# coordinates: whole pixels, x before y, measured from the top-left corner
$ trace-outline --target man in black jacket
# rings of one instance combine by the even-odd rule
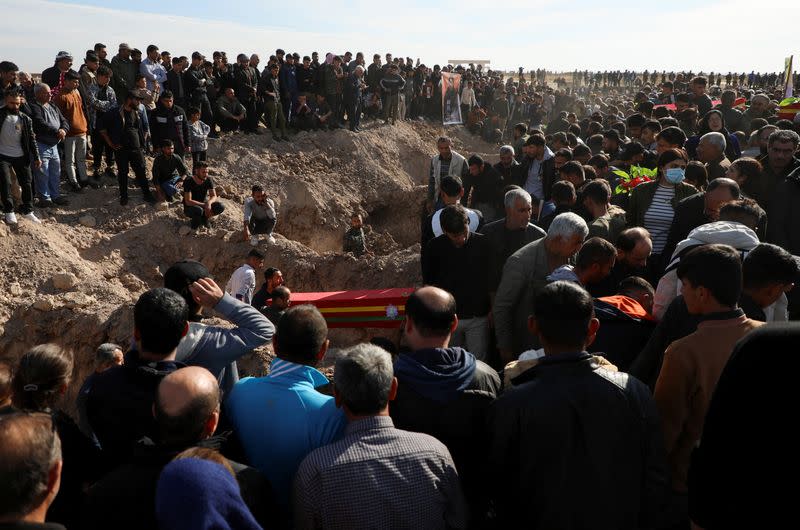
[[[31,178],[31,165],[36,170],[40,170],[41,162],[36,143],[32,120],[28,115],[19,111],[22,104],[22,97],[19,91],[12,90],[4,95],[5,106],[0,109],[0,196],[6,223],[10,225],[17,223],[11,196],[11,169],[15,172],[19,184],[22,189],[22,203],[19,210],[27,220],[37,224],[41,222],[33,212]]]
[[[490,309],[489,288],[489,257],[490,249],[484,235],[470,231],[467,210],[458,204],[444,207],[440,217],[443,234],[427,243],[425,252],[422,257],[422,271],[424,284],[437,286],[450,292],[455,298],[458,305],[459,322],[451,340],[454,345],[463,346],[481,359],[485,359],[488,351],[489,343],[488,314]]]
[[[87,398],[87,414],[90,425],[110,463],[121,464],[132,456],[135,443],[145,435],[158,441],[157,429],[152,414],[154,393],[160,382],[165,376],[186,365],[175,360],[177,347],[188,328],[189,307],[182,296],[170,289],[156,288],[142,294],[134,307],[134,338],[137,345],[126,354],[124,364],[105,371],[96,378]]]
[[[450,347],[450,339],[458,324],[455,298],[447,292],[436,287],[426,286],[415,291],[406,302],[405,338],[411,351],[401,353],[395,362],[395,376],[398,380],[398,393],[390,408],[390,414],[397,428],[425,433],[434,436],[447,446],[457,466],[467,500],[472,508],[473,522],[478,528],[485,511],[489,490],[485,455],[489,437],[485,416],[500,387],[500,378],[493,369],[462,348]]]
[[[480,229],[480,233],[485,235],[490,248],[489,290],[492,297],[500,282],[503,268],[507,258],[525,245],[546,236],[546,232],[530,222],[532,210],[532,200],[530,194],[520,188],[514,188],[506,192],[504,199],[505,217],[485,225]]]
[[[491,408],[489,426],[492,437],[488,462],[496,474],[493,490],[499,528],[522,527],[554,530],[570,528],[635,528],[658,527],[667,497],[668,478],[663,438],[652,396],[645,385],[627,374],[602,369],[585,350],[599,328],[591,296],[577,284],[559,281],[544,287],[536,297],[528,328],[539,337],[545,355],[536,365],[516,377],[513,388],[497,399]]]
[[[165,139],[173,140],[176,155],[183,157],[189,145],[189,125],[184,109],[174,104],[174,98],[171,91],[164,91],[161,95],[157,107],[150,113],[150,129],[154,146],[162,146]]]
[[[160,441],[156,443],[149,439],[144,439],[138,443],[132,461],[117,468],[93,486],[89,492],[83,527],[89,530],[110,528],[131,530],[156,527],[156,487],[161,469],[178,454],[189,448],[203,448],[218,451],[227,440],[225,435],[214,435],[219,422],[220,408],[220,392],[216,378],[205,368],[194,366],[176,370],[163,378],[158,385],[153,402],[153,413]],[[279,516],[273,503],[269,481],[258,471],[250,467],[228,460],[235,473],[244,500],[258,522],[265,528],[273,523],[272,518]]]
[[[214,118],[212,109],[207,92],[209,81],[204,68],[203,69],[204,57],[201,53],[196,51],[192,53],[190,66],[183,75],[186,97],[191,101],[192,105],[201,109],[201,121],[212,126],[212,130],[209,137],[216,137],[215,127],[213,126]]]
[[[526,190],[536,199],[538,207],[537,212],[541,211],[541,203],[550,201],[552,186],[556,180],[555,159],[552,151],[547,147],[545,137],[539,134],[532,134],[525,143],[524,151],[525,156],[519,166],[514,166],[511,172],[511,183],[519,186]]]

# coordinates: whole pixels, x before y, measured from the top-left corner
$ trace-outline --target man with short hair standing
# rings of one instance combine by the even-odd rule
[[[422,258],[423,283],[439,287],[451,293],[455,298],[458,307],[459,319],[458,326],[453,332],[451,342],[453,346],[462,346],[479,359],[486,359],[489,348],[488,314],[490,309],[489,290],[489,255],[490,249],[484,235],[470,231],[468,214],[462,206],[455,204],[444,208],[441,215],[441,225],[444,233],[428,242]]]
[[[31,183],[31,165],[36,170],[40,169],[42,164],[36,143],[35,135],[31,118],[19,110],[22,103],[22,97],[19,91],[11,91],[5,94],[4,101],[5,105],[0,109],[0,196],[6,223],[14,226],[17,222],[11,195],[11,170],[13,169],[22,190],[22,203],[19,210],[27,220],[37,224],[41,222],[33,212],[33,201]]]
[[[99,187],[94,179],[90,182],[87,170],[86,161],[88,125],[88,120],[84,112],[84,104],[80,94],[77,90],[80,78],[79,74],[70,71],[65,74],[63,87],[59,93],[54,97],[53,101],[70,124],[70,128],[64,141],[65,161],[65,169],[71,189],[76,192],[90,184],[94,187]]]
[[[129,168],[133,168],[137,183],[143,192],[144,200],[149,203],[155,203],[157,199],[151,194],[146,176],[144,153],[146,124],[144,111],[141,107],[141,96],[137,90],[127,92],[122,104],[110,110],[103,115],[100,126],[100,132],[106,143],[115,153],[118,172],[118,181],[120,197],[120,203],[123,207],[128,204],[128,176]]]
[[[398,384],[393,375],[391,356],[379,347],[362,343],[337,360],[334,383],[335,404],[346,414],[348,424],[341,440],[315,450],[307,455],[300,465],[294,487],[295,527],[299,529],[326,528],[467,528],[468,514],[454,462],[447,448],[432,436],[396,429],[389,414],[389,403],[396,395]]]
[[[135,79],[138,72],[137,68],[131,57],[131,47],[126,43],[120,43],[118,54],[111,59],[111,69],[113,73],[112,82],[112,86],[116,95],[123,102],[129,91],[135,89]]]
[[[32,112],[33,130],[36,135],[36,142],[41,161],[41,167],[35,171],[36,189],[42,207],[49,207],[56,205],[64,205],[68,203],[60,194],[60,170],[61,166],[57,146],[59,142],[63,141],[70,127],[60,110],[50,102],[51,96],[49,85],[40,83],[35,86],[35,101],[31,102],[30,107]]]
[[[328,328],[323,317],[314,306],[300,305],[288,309],[279,323],[273,342],[277,358],[271,362],[269,375],[263,377],[242,379],[235,385],[226,402],[226,411],[240,439],[249,462],[268,477],[281,504],[289,506],[292,481],[302,460],[314,449],[331,443],[340,437],[345,425],[345,416],[336,406],[333,398],[320,393],[316,388],[329,385],[328,379],[315,368],[326,352],[329,344],[327,337]]]
[[[146,48],[147,57],[139,64],[139,72],[145,77],[147,85],[147,89],[151,91],[155,94],[159,94],[163,91],[164,83],[167,79],[167,72],[161,61],[158,47],[152,44]]]
[[[514,386],[495,401],[490,412],[489,427],[492,438],[489,451],[489,466],[495,473],[492,491],[500,528],[522,527],[548,529],[589,528],[659,528],[667,493],[667,473],[663,442],[655,405],[647,387],[629,374],[605,369],[586,350],[599,328],[591,296],[576,283],[559,281],[546,286],[536,295],[528,325],[544,349],[544,356],[533,366],[514,378]],[[575,504],[574,495],[579,495],[583,501]]]

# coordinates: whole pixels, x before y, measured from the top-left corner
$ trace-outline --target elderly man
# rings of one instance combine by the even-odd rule
[[[468,513],[455,465],[449,451],[441,442],[429,435],[397,429],[389,415],[389,403],[397,394],[398,382],[394,377],[391,356],[376,346],[364,344],[355,347],[336,361],[334,391],[336,406],[343,410],[348,423],[342,439],[310,452],[299,466],[294,484],[294,501],[295,527],[299,529],[332,528],[467,528]]]
[[[489,285],[490,296],[494,295],[500,282],[503,268],[507,259],[514,253],[522,247],[545,236],[546,232],[530,222],[532,211],[532,199],[529,193],[520,188],[516,187],[505,193],[504,199],[505,217],[496,221],[484,225],[480,232],[485,235],[490,248]]]
[[[703,135],[700,139],[697,149],[697,156],[698,160],[704,163],[707,171],[709,181],[725,176],[728,168],[731,164],[725,155],[725,151],[727,143],[724,135],[717,132],[710,132]]]
[[[238,130],[242,127],[247,115],[246,108],[237,100],[233,87],[226,87],[223,94],[217,99],[215,108],[216,114],[216,121],[220,126],[221,132],[230,132]]]
[[[73,63],[73,57],[69,52],[61,51],[56,56],[54,65],[44,70],[41,77],[42,82],[48,84],[51,88],[53,99],[58,95],[65,81],[65,75],[69,72],[77,74],[71,67]]]
[[[0,109],[0,198],[5,216],[5,222],[10,225],[15,225],[17,221],[11,196],[11,169],[16,174],[17,180],[22,190],[22,203],[19,210],[27,220],[37,224],[41,222],[33,213],[31,179],[31,167],[37,170],[42,166],[37,146],[31,118],[19,110],[22,103],[22,97],[18,91],[10,91],[5,94],[4,101],[5,105]]]
[[[366,87],[363,79],[364,75],[364,67],[357,64],[345,82],[343,96],[349,123],[349,129],[354,132],[360,132],[360,127],[362,92]]]
[[[503,145],[499,151],[499,161],[494,166],[495,170],[501,175],[504,187],[513,184],[512,179],[512,174],[514,167],[519,165],[519,163],[515,158],[515,150],[513,146],[509,145]]]
[[[460,154],[452,150],[452,140],[445,135],[437,139],[437,149],[439,154],[432,157],[429,168],[427,199],[427,208],[429,213],[432,213],[445,205],[441,202],[436,200],[439,196],[442,177],[449,176],[459,177],[462,181],[468,176],[468,165],[466,159]]]
[[[651,254],[653,245],[649,232],[640,226],[624,230],[620,233],[615,242],[617,257],[614,265],[608,277],[600,281],[586,285],[587,290],[595,297],[602,297],[611,296],[617,293],[620,283],[625,279],[634,275],[645,279],[648,275],[647,261]]]
[[[752,97],[750,107],[743,113],[741,121],[741,127],[747,135],[751,130],[750,123],[757,118],[766,118],[769,114],[769,110],[770,102],[769,97],[763,94],[757,94]]]
[[[581,217],[573,213],[563,213],[555,218],[550,226],[546,237],[525,245],[508,258],[503,269],[502,278],[495,297],[493,313],[499,352],[504,363],[514,360],[520,353],[539,345],[527,330],[527,323],[534,297],[547,282],[547,276],[560,266],[567,264],[580,249],[589,231],[587,224]]]
[[[22,528],[33,530],[65,530],[61,524],[45,523],[47,512],[59,491],[62,467],[63,463],[60,439],[53,424],[55,420],[44,414],[11,413],[0,417],[0,438],[3,442],[0,446],[0,522],[0,527],[9,529]]]
[[[61,166],[57,146],[65,138],[70,126],[58,107],[50,103],[51,95],[49,86],[43,83],[35,85],[35,100],[30,106],[32,112],[33,130],[36,136],[36,142],[40,158],[42,162],[41,167],[35,171],[36,191],[39,198],[39,205],[43,207],[51,207],[55,205],[67,205],[67,200],[60,195],[60,170]]]
[[[726,204],[740,198],[741,190],[736,182],[728,178],[716,178],[710,182],[706,190],[681,200],[675,209],[675,213],[663,253],[666,257],[671,255],[678,243],[684,240],[693,229],[704,224],[719,220],[720,209]],[[766,216],[759,224],[763,224],[761,232],[763,238],[766,227]]]

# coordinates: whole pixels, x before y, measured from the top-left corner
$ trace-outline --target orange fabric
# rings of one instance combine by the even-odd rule
[[[66,135],[70,137],[83,135],[88,132],[88,123],[83,110],[82,99],[77,89],[67,93],[61,92],[55,97],[54,102],[59,109],[70,124],[70,129]]]
[[[629,297],[621,295],[612,296],[599,298],[599,300],[615,307],[631,317],[637,318],[650,321],[655,321],[655,318],[651,315],[635,300]]]

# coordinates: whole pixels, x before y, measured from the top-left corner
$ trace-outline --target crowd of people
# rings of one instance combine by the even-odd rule
[[[573,88],[551,89],[542,70],[511,78],[470,66],[451,70],[464,73],[461,98],[472,129],[501,142],[497,163],[454,151],[452,139],[442,136],[430,161],[421,227],[421,283],[405,301],[400,340],[379,337],[336,353],[332,381],[316,368],[329,352],[327,321],[313,305],[292,305],[290,289],[259,248],[251,249],[222,289],[202,263],[185,259],[168,268],[163,286],[143,292],[134,306],[131,343],[98,345],[93,373],[80,385],[74,420],[65,399],[75,371],[74,353],[54,344],[35,345],[14,362],[0,362],[0,528],[222,528],[628,528],[679,529],[771,526],[789,515],[791,490],[775,479],[775,470],[792,462],[787,408],[791,386],[768,356],[798,349],[800,308],[794,288],[800,277],[798,124],[776,116],[779,77],[729,77],[717,103],[707,94],[712,77],[664,74],[658,88],[652,75],[587,74]],[[259,76],[257,56],[240,55],[232,68],[221,53],[210,64],[197,52],[189,65],[152,45],[134,70],[130,46],[124,44],[107,68],[103,45],[95,46],[93,105],[102,88],[118,102],[89,114],[82,134],[71,120],[84,106],[80,86],[85,72],[71,74],[71,56],[63,51],[39,84],[12,86],[0,111],[0,165],[6,206],[11,168],[22,185],[32,168],[44,187],[60,180],[49,172],[63,148],[78,187],[89,178],[76,167],[92,122],[106,145],[94,157],[118,164],[121,194],[131,165],[146,198],[151,192],[142,170],[147,134],[161,139],[152,174],[161,200],[181,198],[194,227],[223,211],[192,130],[207,136],[239,128],[253,134],[264,115],[276,142],[313,97],[327,108],[329,124],[358,130],[364,98],[378,99],[386,122],[413,115],[419,87],[438,87],[440,71],[388,56],[367,67],[361,54],[304,59],[278,51]],[[257,248],[259,233],[271,239],[276,207],[257,183],[245,205],[242,236]],[[237,359],[271,342],[275,355],[266,376],[239,378]],[[346,252],[369,256],[360,216],[354,215],[343,241]],[[17,72],[2,62],[4,88],[16,83]],[[202,322],[211,310],[233,325],[221,327]],[[23,187],[22,215],[32,214],[31,192]],[[184,160],[193,155],[191,176]]]

